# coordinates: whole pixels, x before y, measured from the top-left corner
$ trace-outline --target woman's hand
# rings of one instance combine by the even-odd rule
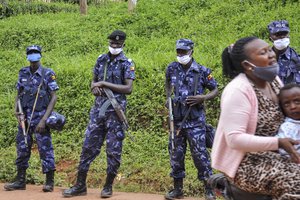
[[[290,138],[280,138],[278,139],[279,147],[280,148],[284,149],[287,153],[289,153],[290,156],[293,162],[298,163],[300,163],[300,154],[299,154],[294,146],[295,145],[300,144],[300,142],[298,141],[296,141]]]

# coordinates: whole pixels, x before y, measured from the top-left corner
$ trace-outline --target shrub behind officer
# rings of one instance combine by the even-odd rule
[[[41,58],[41,46],[33,45],[26,48],[27,59],[30,63],[30,66],[25,67],[20,70],[17,85],[18,97],[17,95],[15,110],[17,116],[18,114],[17,99],[19,98],[25,115],[26,123],[27,138],[28,146],[27,144],[20,125],[18,127],[18,133],[16,137],[17,151],[17,157],[16,162],[17,170],[17,174],[15,182],[4,185],[5,190],[22,190],[26,189],[26,170],[29,166],[28,162],[30,158],[33,141],[33,136],[35,136],[42,165],[42,170],[45,175],[46,173],[46,181],[42,191],[49,192],[53,191],[55,166],[54,153],[52,144],[52,140],[49,127],[46,126],[46,121],[53,109],[57,99],[55,91],[59,89],[56,80],[56,75],[51,69],[42,67],[40,60]],[[39,93],[38,93],[38,86],[42,83]],[[37,94],[39,94],[35,103],[35,101]],[[34,104],[36,104],[34,109],[33,111]]]
[[[206,181],[212,172],[209,155],[206,148],[205,138],[206,132],[205,124],[206,124],[204,105],[204,101],[214,98],[218,94],[217,83],[211,74],[211,70],[197,63],[192,57],[194,44],[190,39],[180,39],[176,41],[177,62],[173,62],[167,67],[166,74],[166,91],[168,96],[172,93],[174,94],[173,103],[173,110],[175,129],[180,132],[175,135],[174,144],[174,149],[171,148],[171,137],[170,139],[169,146],[170,162],[172,170],[170,175],[174,178],[174,189],[168,192],[164,197],[167,199],[183,198],[183,179],[185,176],[185,169],[184,162],[187,145],[189,143],[192,157],[198,172],[198,179],[203,182],[205,189],[205,195],[206,199],[215,199],[214,195],[210,187],[208,186]],[[208,88],[209,92],[205,93]],[[182,130],[178,130],[181,126]],[[183,120],[187,117],[185,121]]]
[[[112,105],[109,105],[106,110],[105,105],[108,99],[104,93],[103,88],[108,88],[112,90],[118,102],[124,111],[126,107],[126,94],[131,94],[133,81],[135,79],[134,66],[133,62],[124,55],[123,50],[126,34],[122,31],[116,30],[108,36],[109,42],[109,52],[99,56],[93,70],[94,77],[91,86],[92,93],[96,96],[95,103],[90,112],[90,121],[85,133],[85,139],[83,145],[78,168],[78,172],[76,184],[72,187],[63,191],[63,197],[69,197],[87,194],[86,183],[86,178],[90,165],[95,158],[99,155],[101,148],[106,140],[107,169],[106,171],[107,175],[105,184],[101,193],[101,198],[107,198],[112,196],[112,185],[120,166],[123,140],[125,135],[122,125]]]
[[[289,33],[290,31],[289,25],[288,21],[284,20],[277,20],[279,21],[274,21],[272,22],[268,25],[269,35],[270,40],[273,42],[273,50],[275,51],[277,60],[280,68],[279,69],[279,76],[284,83],[284,84],[291,83],[295,83],[300,84],[300,57],[296,51],[293,48],[289,47],[290,41]]]

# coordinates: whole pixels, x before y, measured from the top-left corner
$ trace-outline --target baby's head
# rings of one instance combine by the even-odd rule
[[[288,84],[282,87],[278,96],[279,98],[280,105],[285,115],[286,116],[295,120],[300,120],[300,85],[292,83],[290,84]]]

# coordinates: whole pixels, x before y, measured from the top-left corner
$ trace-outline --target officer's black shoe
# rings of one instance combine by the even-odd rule
[[[54,171],[50,171],[46,173],[46,181],[43,187],[43,192],[52,192],[54,187]]]
[[[108,186],[104,186],[103,190],[101,192],[101,198],[108,198],[112,196],[112,185]]]
[[[101,192],[100,197],[103,198],[107,198],[111,197],[113,192],[112,189],[113,182],[116,175],[114,174],[107,174],[106,181],[104,185],[103,190]]]
[[[182,190],[180,189],[174,189],[170,190],[165,196],[165,199],[168,200],[180,199],[184,198],[184,195]]]
[[[214,191],[213,190],[209,185],[207,182],[208,181],[203,181],[203,182],[205,189],[205,200],[216,200],[216,196]]]
[[[79,196],[86,195],[87,193],[86,182],[87,172],[81,172],[79,171],[78,173],[77,180],[76,184],[72,187],[63,191],[62,193],[63,197],[68,197]]]
[[[8,183],[4,185],[4,189],[7,191],[18,190],[25,190],[26,188],[26,170],[24,169],[18,169],[16,178],[14,182],[12,183]]]
[[[169,191],[165,196],[165,199],[170,200],[176,199],[180,199],[184,197],[183,190],[182,191],[183,187],[183,179],[181,178],[174,178],[174,189]]]

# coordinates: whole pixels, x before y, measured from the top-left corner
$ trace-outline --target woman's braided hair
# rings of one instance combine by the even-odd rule
[[[223,75],[231,79],[232,79],[244,71],[243,66],[242,68],[241,62],[247,59],[247,56],[245,52],[245,46],[250,42],[259,38],[251,36],[253,37],[247,37],[239,39],[233,46],[226,47],[223,51],[222,54],[222,59]]]

